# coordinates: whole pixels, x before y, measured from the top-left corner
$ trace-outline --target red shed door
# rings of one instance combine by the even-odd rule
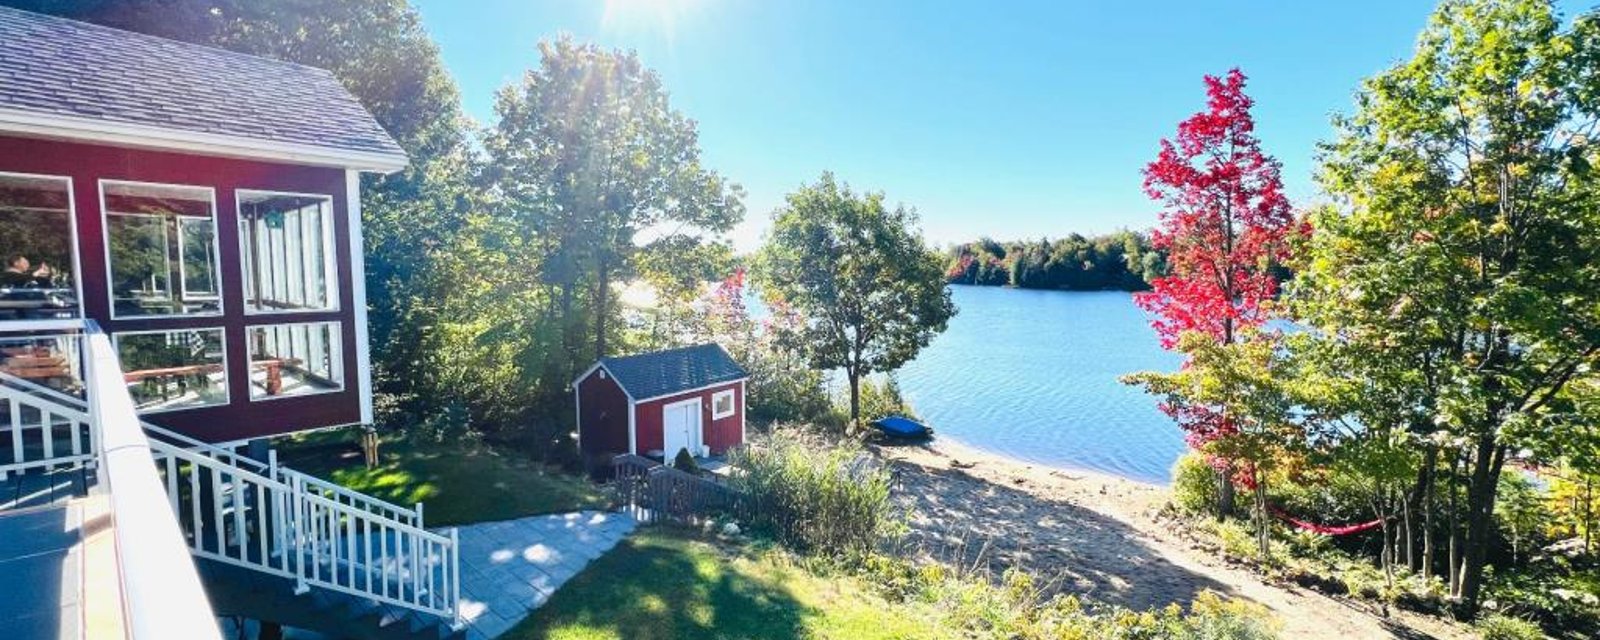
[[[701,455],[703,446],[701,423],[701,407],[699,397],[665,405],[663,409],[663,426],[664,458],[670,462],[681,449],[688,449],[692,455]]]

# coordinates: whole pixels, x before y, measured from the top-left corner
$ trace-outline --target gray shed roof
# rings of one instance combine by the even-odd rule
[[[635,401],[654,398],[747,378],[748,374],[718,344],[703,344],[693,346],[622,357],[601,358],[600,363]]]
[[[403,165],[406,154],[332,74],[320,69],[7,8],[0,8],[0,111],[137,126],[373,156]]]

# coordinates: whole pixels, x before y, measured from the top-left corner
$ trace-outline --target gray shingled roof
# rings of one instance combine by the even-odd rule
[[[601,362],[619,384],[637,401],[745,378],[749,375],[717,344],[703,344],[693,346],[623,357],[604,357]]]
[[[0,7],[0,109],[76,117],[273,142],[291,143],[335,150],[403,156],[404,152],[333,75],[324,70],[12,9]]]

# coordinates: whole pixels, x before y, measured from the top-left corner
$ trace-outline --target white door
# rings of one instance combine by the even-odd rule
[[[663,408],[663,451],[666,462],[670,463],[681,449],[688,449],[692,455],[701,455],[700,399],[696,398],[667,405]]]

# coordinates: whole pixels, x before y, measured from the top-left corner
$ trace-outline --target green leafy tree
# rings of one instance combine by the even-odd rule
[[[943,262],[915,229],[915,213],[903,206],[888,208],[883,193],[856,194],[825,172],[818,181],[786,196],[786,205],[774,213],[773,226],[755,260],[756,281],[765,297],[789,306],[806,320],[796,333],[799,345],[815,369],[843,369],[850,388],[850,419],[846,432],[853,434],[861,418],[861,380],[874,372],[892,372],[910,360],[945,328],[956,310],[945,284]]]
[[[490,160],[486,178],[496,198],[499,224],[511,225],[513,237],[528,237],[526,266],[540,265],[537,276],[558,288],[564,317],[580,288],[588,288],[593,309],[593,356],[606,356],[613,332],[614,284],[651,266],[657,281],[672,281],[671,274],[694,273],[697,264],[726,264],[728,251],[704,251],[744,217],[743,190],[702,165],[696,124],[672,107],[657,75],[643,66],[636,54],[605,50],[566,38],[540,44],[541,64],[496,96],[497,123],[485,134],[484,146]],[[716,269],[704,269],[703,280],[715,279]]]
[[[1208,455],[1224,458],[1238,464],[1253,491],[1254,503],[1252,513],[1259,553],[1263,558],[1270,557],[1270,517],[1267,501],[1269,479],[1303,456],[1307,440],[1301,407],[1310,402],[1307,381],[1297,370],[1298,365],[1276,336],[1247,328],[1238,333],[1236,342],[1220,342],[1205,333],[1193,331],[1182,333],[1176,347],[1187,359],[1187,365],[1176,373],[1142,372],[1123,377],[1123,383],[1137,385],[1162,399],[1163,406],[1180,412],[1195,406],[1224,410],[1230,428],[1204,443],[1200,449]]]
[[[1462,440],[1466,492],[1461,567],[1454,591],[1466,616],[1477,612],[1501,472],[1512,450],[1544,435],[1551,403],[1575,376],[1594,365],[1600,339],[1600,199],[1592,166],[1598,158],[1589,137],[1600,121],[1600,18],[1586,13],[1565,29],[1549,3],[1539,0],[1450,0],[1440,5],[1420,39],[1414,57],[1366,81],[1358,95],[1356,113],[1339,119],[1340,137],[1325,146],[1320,180],[1337,204],[1317,217],[1308,268],[1323,284],[1316,304],[1329,308],[1318,328],[1340,338],[1382,345],[1427,345],[1438,375],[1429,401],[1437,428]],[[1418,322],[1389,323],[1388,314],[1415,315]]]

